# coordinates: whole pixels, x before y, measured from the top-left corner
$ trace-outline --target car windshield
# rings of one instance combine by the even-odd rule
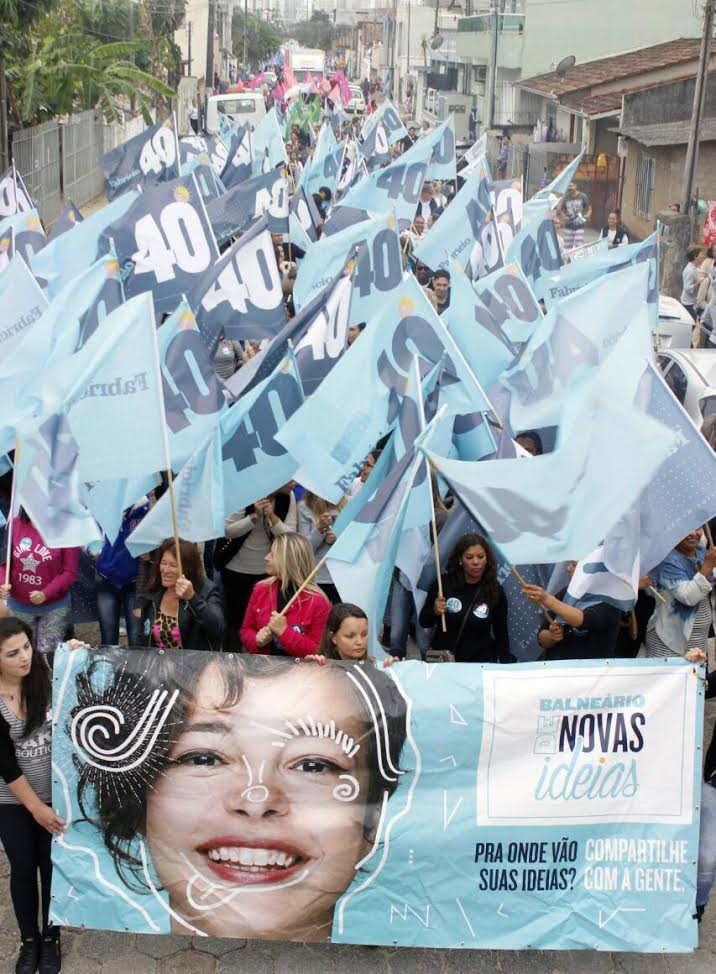
[[[217,107],[218,111],[228,115],[247,114],[255,113],[257,102],[254,98],[232,98],[222,100],[217,103]]]

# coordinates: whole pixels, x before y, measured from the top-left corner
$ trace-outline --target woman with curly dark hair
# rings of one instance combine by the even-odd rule
[[[434,649],[451,652],[457,662],[506,663],[515,661],[510,652],[507,625],[507,600],[497,577],[497,565],[494,553],[489,543],[482,535],[471,533],[463,536],[456,544],[448,560],[447,570],[442,576],[443,596],[439,594],[437,581],[432,584],[419,618],[420,625],[426,628],[435,627],[432,645]],[[441,617],[445,619],[446,631],[442,629]]]

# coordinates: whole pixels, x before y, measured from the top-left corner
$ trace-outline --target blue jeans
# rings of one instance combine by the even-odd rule
[[[696,906],[703,906],[707,904],[710,892],[716,878],[716,787],[703,781],[702,788],[700,837],[698,858]]]
[[[390,624],[391,628],[390,645],[390,651],[393,656],[404,659],[406,654],[408,634],[411,620],[415,618],[416,644],[422,655],[431,647],[432,629],[424,629],[418,623],[412,592],[401,583],[400,577],[396,574],[393,579],[392,583],[390,605]]]
[[[118,645],[119,638],[120,615],[124,615],[127,632],[128,646],[138,646],[142,645],[141,634],[141,621],[134,616],[132,611],[135,607],[135,582],[118,589],[102,576],[96,573],[96,583],[97,605],[101,639],[101,643],[105,645]]]

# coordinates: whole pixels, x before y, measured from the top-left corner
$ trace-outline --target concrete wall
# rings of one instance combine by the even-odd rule
[[[686,80],[656,87],[624,96],[622,124],[626,126],[691,120],[696,81],[695,77]],[[707,84],[705,110],[705,117],[716,117],[716,73],[710,75]]]
[[[622,199],[622,210],[623,222],[639,237],[645,237],[654,230],[656,213],[662,210],[668,210],[670,204],[679,202],[682,198],[686,145],[649,149],[631,141],[628,145]],[[641,153],[653,156],[657,161],[656,175],[652,211],[647,221],[634,214],[635,189],[638,160]],[[694,187],[700,197],[706,199],[716,199],[716,142],[701,143]]]
[[[575,0],[526,0],[525,40],[522,76],[529,77],[552,70],[562,57],[572,53],[581,62],[652,45],[682,37],[700,37],[702,30],[701,15],[694,12],[695,4],[688,0]]]

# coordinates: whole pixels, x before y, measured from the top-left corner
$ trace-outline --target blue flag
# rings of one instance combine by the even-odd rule
[[[678,440],[675,433],[632,408],[611,405],[606,397],[594,395],[583,406],[571,427],[570,436],[552,453],[529,459],[500,459],[469,463],[429,454],[439,473],[478,521],[511,564],[542,564],[582,558],[595,548],[644,489]]]
[[[651,354],[651,333],[648,320],[648,307],[645,301],[648,273],[647,266],[628,267],[618,275],[604,276],[559,303],[537,325],[515,364],[500,377],[500,383],[512,393],[510,406],[509,423],[514,430],[538,429],[559,424],[565,392],[571,387],[582,384],[592,377],[619,342],[620,336],[627,330],[635,335],[640,343],[641,357],[648,358]]]
[[[433,270],[446,269],[452,259],[466,267],[471,253],[482,232],[482,227],[493,211],[489,190],[490,181],[475,170],[467,178],[454,199],[437,222],[430,227],[424,238],[414,249],[414,256]]]
[[[324,123],[319,132],[310,162],[307,163],[301,178],[301,184],[309,195],[319,191],[321,186],[326,186],[334,193],[340,173],[340,166],[343,153],[343,145],[337,141],[331,127],[328,123]]]
[[[78,469],[84,481],[141,477],[165,467],[164,432],[165,419],[161,376],[159,372],[152,295],[144,293],[128,301],[106,318],[78,352],[47,370],[43,378],[41,398],[41,419],[52,413],[64,412],[79,450]]]
[[[34,204],[22,181],[13,162],[9,168],[0,175],[0,219],[31,210]]]
[[[185,298],[176,310],[158,329],[157,334],[164,403],[172,469],[179,469],[211,431],[228,407],[223,391],[223,385],[214,371],[214,363],[200,335],[196,320]]]
[[[432,153],[427,169],[426,178],[430,180],[455,181],[456,177],[456,162],[455,139],[453,123],[453,115],[417,141],[402,157],[406,161],[421,157],[420,147],[423,142],[432,148]]]
[[[379,123],[383,123],[390,145],[406,137],[408,132],[398,113],[390,100],[386,97],[377,110],[366,117],[361,132],[361,139],[365,142],[369,136]]]
[[[114,542],[121,528],[124,512],[161,483],[160,477],[154,473],[141,478],[108,480],[90,483],[86,482],[80,485],[80,496],[82,503],[93,516],[110,542]]]
[[[175,116],[171,117],[144,131],[104,154],[99,161],[105,173],[105,188],[107,199],[111,201],[129,189],[154,186],[159,183],[174,180],[180,176],[180,158]]]
[[[395,423],[414,352],[420,355],[422,369],[430,369],[444,360],[444,373],[441,383],[441,402],[449,403],[454,412],[491,411],[490,404],[459,350],[422,290],[411,276],[385,297],[383,313],[369,322],[365,330],[328,374],[316,391],[279,434],[279,441],[302,462],[301,482],[323,498],[337,502],[353,481],[365,456]],[[304,449],[309,436],[312,450]]]
[[[272,169],[278,166],[287,164],[288,160],[281,130],[275,110],[271,108],[253,131],[253,148],[254,170],[258,173],[262,172],[264,159],[268,160],[268,166]]]
[[[62,212],[52,226],[47,236],[49,243],[63,234],[72,229],[84,219],[80,211],[72,200],[68,199]]]
[[[460,268],[453,264],[450,270],[450,306],[446,314],[449,331],[481,385],[486,388],[494,384],[502,372],[509,368],[516,356],[516,350],[499,325],[478,297],[470,282]]]
[[[555,225],[550,217],[539,217],[524,224],[522,228],[514,237],[507,250],[506,261],[516,261],[520,266],[524,275],[530,283],[537,298],[544,298],[544,283],[547,275],[558,273],[562,267],[562,257]]]
[[[173,312],[184,294],[191,293],[202,275],[214,264],[219,254],[202,197],[194,174],[148,189],[137,198],[128,211],[104,231],[105,239],[113,241],[121,269],[127,298],[151,290],[156,312]]]
[[[511,262],[480,279],[473,286],[480,303],[484,307],[486,316],[483,322],[494,330],[497,326],[511,342],[520,344],[527,341],[543,318],[542,310],[536,298],[518,264]]]
[[[253,171],[253,138],[250,126],[247,122],[241,129],[237,129],[232,135],[232,144],[221,172],[221,179],[227,190],[251,178]]]
[[[384,124],[380,122],[371,129],[363,142],[361,151],[366,163],[368,171],[372,172],[376,169],[389,163],[392,159],[390,142]]]
[[[403,276],[400,244],[394,216],[390,214],[359,223],[329,237],[323,237],[313,246],[302,261],[294,287],[294,305],[299,311],[336,277],[348,259],[355,257],[354,294],[351,310],[351,323],[367,322],[380,311],[387,295],[400,285]]]
[[[320,214],[311,194],[307,192],[303,185],[297,188],[290,201],[289,226],[289,232],[290,238],[294,243],[298,243],[296,231],[304,236],[309,246],[319,239],[318,229],[323,220]]]
[[[48,369],[62,369],[106,315],[123,300],[118,264],[115,256],[107,256],[100,259],[66,286],[0,363],[0,379],[2,383],[4,408],[0,430],[0,441],[7,449],[11,449],[17,424],[24,419],[40,415]]]
[[[20,254],[29,266],[34,255],[40,252],[47,245],[47,239],[43,227],[36,209],[32,209],[6,218],[0,222],[0,238],[12,227],[13,233],[13,254]],[[39,283],[44,287],[44,281],[38,278]]]
[[[649,266],[647,297],[650,324],[653,329],[658,325],[659,282],[659,240],[656,232],[641,242],[613,249],[605,254],[591,257],[569,264],[553,274],[545,274],[542,283],[542,292],[546,307],[550,309],[559,301],[605,274],[611,274],[631,265],[645,263]]]
[[[425,139],[421,139],[405,154],[380,171],[376,171],[363,179],[347,192],[338,205],[334,207],[326,223],[325,232],[330,232],[331,223],[339,221],[341,211],[346,207],[354,210],[386,214],[394,211],[398,220],[400,229],[408,228],[412,223],[428,168],[433,155],[433,146]]]
[[[716,515],[716,503],[713,486],[716,475],[716,455],[667,385],[653,362],[644,362],[643,368],[633,366],[640,361],[632,354],[630,370],[608,360],[616,393],[665,426],[676,436],[676,447],[659,469],[630,511],[623,531],[619,534],[613,533],[605,541],[604,560],[612,571],[622,571],[639,550],[642,573],[650,571],[691,531],[698,528]]]
[[[210,161],[208,145],[204,136],[192,135],[180,137],[178,141],[179,156],[181,171],[181,175],[187,175],[193,165],[198,159],[203,162]],[[184,170],[187,165],[190,167],[188,170]]]
[[[3,310],[3,320],[0,326],[0,362],[5,362],[12,351],[25,337],[44,312],[48,303],[39,285],[21,255],[15,255],[0,275],[0,306]]]
[[[314,389],[335,363],[345,352],[348,326],[349,303],[351,294],[350,286],[346,288],[344,281],[350,270],[347,266],[337,278],[323,290],[296,315],[286,323],[279,333],[226,382],[226,387],[234,398],[238,399],[269,376],[286,356],[291,345],[296,351],[297,363],[304,388]]]
[[[105,229],[128,212],[133,203],[140,195],[138,191],[128,191],[116,200],[94,213],[76,226],[72,233],[71,246],[62,236],[49,242],[42,251],[32,258],[30,265],[34,275],[47,281],[47,295],[53,299],[72,279],[82,274],[101,257],[112,250],[111,242],[103,237]]]
[[[176,511],[180,536],[188,540],[201,541],[223,536],[224,517],[266,496],[291,479],[298,463],[276,440],[276,434],[283,424],[300,406],[303,401],[300,381],[293,356],[290,350],[272,374],[234,405],[222,416],[215,431],[188,461],[175,482]],[[150,550],[173,532],[169,497],[165,494],[128,538],[127,546],[134,555]]]
[[[65,414],[60,412],[45,419],[37,426],[26,430],[19,436],[20,448],[15,468],[17,504],[24,508],[40,533],[46,545],[59,548],[85,546],[102,540],[102,534],[92,516],[80,499],[80,477],[78,469],[79,450]]]
[[[285,325],[286,317],[282,286],[270,234],[265,221],[261,220],[233,244],[197,281],[189,296],[190,304],[195,311],[202,339],[212,352],[222,331],[227,338],[239,340],[273,337]]]
[[[288,229],[288,217],[289,195],[286,179],[277,169],[265,174],[259,175],[240,183],[227,192],[219,199],[210,203],[207,208],[208,215],[218,243],[222,246],[233,236],[244,230],[255,220],[265,216],[271,233],[286,233]]]

